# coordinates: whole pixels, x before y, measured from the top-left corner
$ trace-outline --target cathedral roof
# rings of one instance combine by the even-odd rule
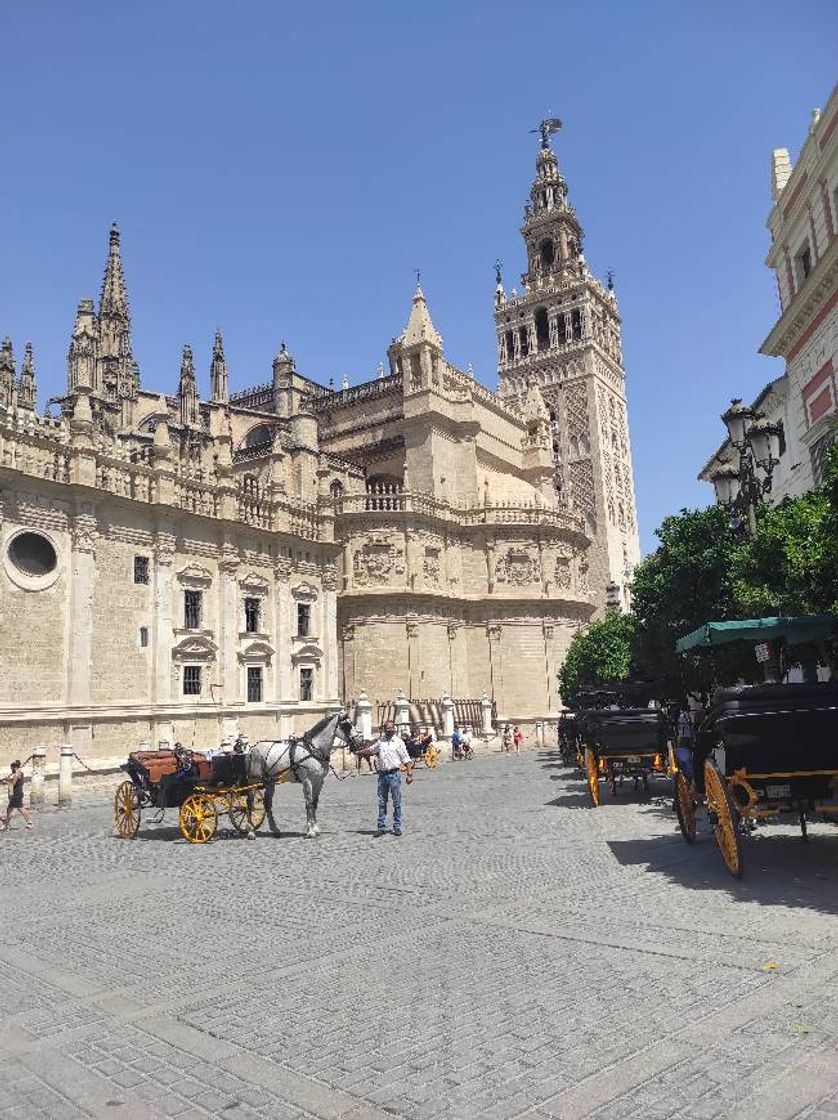
[[[432,322],[421,286],[418,283],[413,298],[413,303],[407,326],[401,340],[403,344],[409,346],[424,342],[429,343],[441,350],[443,346],[443,342]]]

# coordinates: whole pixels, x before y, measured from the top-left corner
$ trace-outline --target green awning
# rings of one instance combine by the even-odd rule
[[[798,644],[824,638],[838,630],[838,616],[831,614],[786,616],[744,620],[707,623],[677,641],[676,652],[680,654],[697,647],[709,647],[737,641],[762,642],[783,638],[790,644]]]

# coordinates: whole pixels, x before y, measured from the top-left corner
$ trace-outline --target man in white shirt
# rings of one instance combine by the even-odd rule
[[[407,768],[407,784],[412,783],[413,765],[403,740],[395,733],[395,725],[391,720],[384,723],[382,736],[372,746],[359,749],[356,753],[361,757],[375,757],[378,767],[378,816],[376,836],[383,836],[386,830],[387,807],[388,797],[392,800],[393,812],[393,833],[397,836],[402,836],[401,793],[401,767],[404,763]]]

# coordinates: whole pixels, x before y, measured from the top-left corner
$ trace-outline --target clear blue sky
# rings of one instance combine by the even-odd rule
[[[111,219],[119,220],[133,317],[135,352],[146,387],[174,391],[183,342],[192,343],[205,393],[214,328],[223,328],[233,389],[266,380],[282,338],[307,375],[367,380],[406,321],[417,267],[449,357],[495,385],[492,262],[500,256],[510,287],[525,264],[518,228],[533,172],[537,140],[528,133],[548,111],[566,122],[555,144],[586,234],[586,258],[598,276],[613,268],[622,310],[637,493],[644,550],[664,514],[710,500],[694,476],[723,433],[718,417],[730,395],[752,396],[782,368],[756,353],[777,312],[772,277],[764,266],[771,149],[788,145],[794,157],[806,134],[812,106],[824,104],[836,75],[838,8],[833,0],[705,2],[467,3],[282,3],[265,0],[66,4],[0,0],[3,88],[0,106],[0,333],[13,336],[18,359],[27,337],[34,342],[41,402],[64,387],[66,350],[78,298],[98,295]]]

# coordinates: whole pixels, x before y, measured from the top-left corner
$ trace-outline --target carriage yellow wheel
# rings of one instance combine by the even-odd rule
[[[707,809],[714,824],[714,833],[728,871],[735,877],[740,877],[743,869],[740,840],[738,829],[738,815],[724,779],[714,760],[706,760],[705,765],[705,785]]]
[[[217,829],[217,811],[212,798],[201,794],[193,794],[186,799],[181,806],[179,814],[179,825],[181,833],[190,843],[205,843],[212,839]]]
[[[696,836],[696,819],[695,802],[690,785],[682,771],[678,771],[675,776],[675,806],[680,828],[684,839],[690,844],[694,843]]]
[[[584,756],[589,792],[594,807],[598,807],[600,803],[599,773],[596,756],[591,748],[587,746]]]
[[[116,792],[114,802],[114,823],[119,836],[125,839],[133,839],[136,835],[139,828],[141,815],[139,796],[138,792],[133,782],[126,780],[120,784]]]
[[[239,833],[246,834],[251,828],[256,832],[265,820],[266,810],[264,796],[261,790],[248,791],[231,792],[228,813],[231,824]]]
[[[426,750],[424,757],[426,767],[433,769],[438,767],[440,759],[440,749],[434,744],[430,744]]]

